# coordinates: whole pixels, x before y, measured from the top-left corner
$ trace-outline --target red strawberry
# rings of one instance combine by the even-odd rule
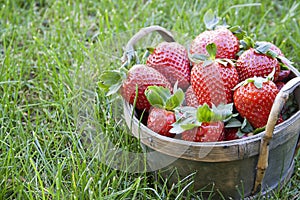
[[[133,104],[136,97],[136,88],[138,88],[138,94],[136,104],[136,108],[142,110],[144,109],[149,110],[151,106],[145,96],[144,92],[148,86],[156,85],[165,87],[171,89],[171,85],[167,79],[160,73],[156,70],[145,65],[138,64],[133,66],[129,71],[123,68],[119,70],[108,71],[103,73],[100,78],[102,82],[101,86],[109,90],[108,95],[112,94],[120,90],[120,93],[125,100],[131,104]]]
[[[186,92],[185,93],[185,98],[186,104],[187,106],[198,107],[200,105],[197,98],[196,94],[195,94],[193,89],[192,86],[189,86]]]
[[[251,48],[242,53],[242,54],[238,59],[236,65],[237,70],[239,75],[240,81],[242,81],[248,78],[251,78],[255,76],[260,77],[265,77],[270,74],[273,70],[275,67],[274,81],[278,80],[278,76],[280,71],[280,65],[277,59],[268,55],[264,54],[253,48]]]
[[[203,63],[200,63],[194,66],[191,73],[191,84],[196,95],[198,99],[199,105],[206,103],[210,105],[213,104],[217,105],[221,103],[229,103],[233,102],[233,94],[232,90],[239,81],[238,74],[234,66],[229,63],[225,66],[218,62],[214,62],[207,66],[203,66]]]
[[[207,103],[196,108],[192,107],[181,107],[176,109],[176,121],[173,125],[173,127],[169,132],[176,133],[182,133],[182,139],[184,140],[198,142],[214,142],[218,141],[223,140],[224,136],[224,120],[228,121],[233,115],[232,113],[233,107],[233,103],[225,105],[220,105],[217,107],[213,105],[211,109]]]
[[[224,140],[227,141],[238,139],[239,139],[238,132],[238,128],[226,128],[224,132]]]
[[[275,83],[279,91],[282,89],[285,84],[284,82],[279,81],[275,82]]]
[[[280,71],[278,76],[277,81],[283,81],[287,78],[288,78],[289,75],[291,71],[288,69],[284,69],[286,70],[281,69],[281,71]]]
[[[180,89],[174,88],[174,94],[171,94],[170,90],[166,88],[159,86],[149,86],[145,92],[146,97],[153,107],[150,111],[147,122],[147,127],[157,133],[164,136],[173,137],[177,134],[173,133],[170,133],[170,129],[172,128],[172,124],[176,121],[174,110],[177,107],[181,105],[184,99],[184,92]]]
[[[251,125],[255,128],[259,128],[265,126],[267,122],[272,106],[276,96],[279,91],[274,82],[273,82],[267,78],[266,79],[261,77],[255,77],[257,78],[248,79],[237,86],[237,88],[234,93],[234,103],[237,110],[242,117],[246,118]]]
[[[279,116],[279,117],[276,124],[279,124],[284,122],[284,120],[282,116]]]
[[[212,60],[198,63],[192,68],[191,75],[191,84],[196,95],[198,99],[199,104],[201,105],[205,103],[209,104],[210,106],[213,104],[218,105],[221,103],[225,104],[233,102],[233,92],[232,90],[237,83],[238,85],[239,79],[238,74],[236,69],[233,63],[229,60],[225,60],[225,62],[218,60],[214,60],[214,55],[216,51],[216,45],[212,43],[212,44],[207,45],[207,49],[211,56]]]
[[[226,58],[231,59],[235,58],[236,55],[239,50],[239,43],[238,39],[231,31],[226,28],[219,28],[221,29],[212,30],[208,30],[201,33],[192,41],[190,49],[190,54],[201,54],[208,55],[208,53],[206,50],[206,46],[211,43],[215,43],[217,47],[216,59],[217,58]]]
[[[174,112],[165,110],[160,108],[155,108],[155,107],[150,110],[150,111],[147,123],[147,127],[153,131],[161,135],[163,135],[169,137],[173,137],[177,134],[171,133],[169,132],[172,127],[172,124],[176,121]]]
[[[154,68],[165,76],[170,82],[173,86],[178,80],[178,88],[186,89],[190,84],[190,63],[187,51],[184,46],[175,42],[162,42],[155,48],[152,54],[150,54],[147,60],[147,65]]]
[[[212,142],[219,141],[223,140],[224,130],[224,123],[221,121],[217,121],[219,122],[205,122],[201,124],[201,126],[186,131],[182,133],[182,139],[184,140],[198,142]]]

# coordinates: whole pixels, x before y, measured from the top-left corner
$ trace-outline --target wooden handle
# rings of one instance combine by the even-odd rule
[[[162,27],[158,26],[148,26],[150,27],[143,28],[132,37],[128,42],[125,48],[124,53],[122,57],[122,63],[130,62],[131,61],[133,57],[137,57],[134,49],[134,45],[141,39],[147,35],[153,32],[157,31],[162,37],[166,42],[175,42],[175,40],[173,36],[169,31]]]
[[[296,77],[289,81],[280,91],[277,95],[274,101],[268,120],[264,136],[262,138],[260,149],[259,159],[258,160],[256,176],[254,187],[252,192],[253,194],[257,192],[261,187],[262,182],[265,174],[265,172],[268,166],[269,148],[269,143],[271,140],[273,136],[274,129],[278,119],[280,113],[283,107],[288,99],[290,94],[299,86],[300,86],[300,77]]]

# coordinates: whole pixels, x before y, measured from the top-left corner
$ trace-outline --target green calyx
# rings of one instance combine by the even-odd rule
[[[107,92],[106,95],[109,96],[113,94],[117,93],[122,85],[123,81],[124,80],[126,79],[128,70],[125,68],[122,67],[118,70],[113,70],[105,71],[100,77],[100,82],[98,82],[98,86],[103,89]]]
[[[267,55],[278,60],[281,65],[281,69],[289,69],[289,67],[291,67],[293,63],[289,60],[283,56],[279,55],[274,51],[271,50],[271,44],[266,42],[256,42],[254,47],[257,52],[263,54]]]
[[[208,51],[209,57],[210,60],[214,60],[216,57],[217,51],[217,47],[215,43],[211,43],[207,45],[206,48],[207,53]]]
[[[250,48],[252,48],[256,45],[255,44],[254,40],[250,37],[246,35],[245,34],[241,40],[240,38],[240,49],[242,49],[244,51]]]
[[[237,40],[241,40],[245,38],[246,35],[247,37],[247,32],[243,30],[240,26],[231,26],[233,27],[228,27],[228,29],[239,39]]]
[[[244,86],[250,83],[253,83],[256,87],[257,88],[259,89],[262,88],[264,82],[268,82],[270,80],[269,78],[257,77],[251,77],[253,78],[249,78],[241,82],[234,87],[233,90],[235,90],[242,86]]]
[[[151,105],[157,107],[167,110],[172,111],[183,103],[184,99],[184,93],[181,88],[177,89],[177,84],[175,84],[174,88],[174,92],[175,93],[171,94],[170,90],[164,87],[160,86],[149,86],[145,91],[145,95],[147,99]]]
[[[256,53],[263,54],[268,56],[272,58],[274,58],[278,60],[281,66],[281,69],[288,69],[292,66],[293,62],[292,62],[285,57],[280,55],[271,49],[272,44],[264,41],[257,41],[255,42],[252,38],[248,36],[244,36],[243,39],[240,40],[240,49],[241,49],[237,56],[239,56],[246,50],[250,48],[254,48]]]
[[[254,46],[254,50],[255,49],[257,53],[264,54],[273,58],[277,58],[278,56],[278,54],[270,49],[271,45],[270,43],[264,42],[256,42]]]
[[[170,132],[175,133],[181,133],[187,130],[194,129],[192,128],[199,127],[204,122],[215,122],[220,121],[227,122],[231,120],[232,118],[237,116],[237,114],[233,114],[233,103],[227,104],[221,104],[217,106],[213,105],[212,104],[212,108],[211,108],[205,103],[197,108],[191,107],[181,107],[175,110],[176,121],[173,125],[173,127],[170,131]],[[237,121],[233,120],[232,119],[232,124],[234,123],[238,124],[232,127],[240,126]]]
[[[242,121],[240,128],[239,126],[238,135],[239,133],[242,137],[242,135],[251,133],[251,134],[255,135],[265,130],[265,126],[263,127],[258,128],[254,129],[253,127],[245,117],[243,121],[243,123]]]
[[[219,22],[219,17],[214,13],[212,9],[209,9],[204,15],[204,16],[203,20],[205,25],[208,30],[212,30],[216,27]]]
[[[241,82],[235,86],[232,90],[235,90],[240,87],[243,86],[247,85],[248,83],[252,83],[257,87],[255,88],[261,89],[263,87],[263,83],[267,82],[271,80],[273,80],[275,73],[275,66],[272,71],[268,76],[264,77],[255,77],[257,76],[250,78],[249,78]]]
[[[203,54],[189,54],[189,56],[190,60],[194,63],[198,63],[203,62],[203,65],[204,67],[209,65],[213,63],[216,59],[217,49],[217,47],[215,43],[211,43],[206,46],[206,50],[208,54],[208,56]]]
[[[217,49],[217,47],[215,43],[211,43],[206,46],[206,51],[208,52],[209,56],[201,54],[197,54],[189,55],[189,56],[192,61],[192,62],[197,63],[203,62],[202,66],[205,67],[210,65],[214,62],[216,62],[226,67],[229,63],[230,66],[234,66],[235,65],[233,61],[234,60],[224,58],[222,59],[216,59]]]

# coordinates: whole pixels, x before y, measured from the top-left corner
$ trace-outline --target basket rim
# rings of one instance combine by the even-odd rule
[[[134,124],[139,124],[141,130],[147,131],[152,136],[161,140],[163,140],[167,142],[172,142],[178,144],[191,146],[206,147],[213,145],[216,147],[226,146],[227,147],[236,145],[251,143],[256,141],[260,141],[262,137],[265,133],[265,131],[263,131],[255,135],[253,135],[248,137],[227,141],[207,142],[199,142],[187,141],[176,138],[167,137],[159,134],[155,132],[150,129],[145,125],[142,123],[140,123],[140,120],[134,116],[132,120]],[[275,126],[274,133],[274,138],[277,134],[277,133],[286,128],[286,125],[292,125],[294,121],[296,121],[299,117],[300,119],[300,110],[295,113],[288,119],[281,123]],[[124,101],[125,106],[130,113],[132,112],[133,106],[128,103],[128,102]]]

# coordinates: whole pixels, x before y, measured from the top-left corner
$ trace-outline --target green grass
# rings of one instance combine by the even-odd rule
[[[109,156],[105,155],[115,146],[134,152],[142,152],[137,140],[130,136],[126,127],[120,118],[112,118],[120,115],[120,108],[111,107],[109,100],[97,86],[101,72],[110,68],[117,68],[120,64],[119,59],[122,54],[122,48],[135,31],[150,25],[160,25],[176,33],[178,41],[192,38],[205,29],[202,20],[205,11],[211,8],[217,11],[219,15],[225,18],[228,24],[239,25],[254,36],[258,40],[267,40],[275,43],[294,64],[299,70],[300,60],[300,3],[296,1],[245,1],[241,0],[199,1],[189,1],[185,3],[181,1],[144,0],[132,1],[115,0],[87,1],[83,0],[67,1],[46,1],[0,0],[0,163],[0,199],[177,199],[182,199],[184,190],[191,180],[183,180],[171,188],[167,186],[167,180],[158,180],[153,172],[131,173],[114,169],[108,166],[119,166],[114,160],[119,154]],[[275,191],[273,199],[299,199],[300,171],[300,162],[296,159],[295,174],[282,191]],[[184,193],[189,198],[201,198],[201,193]],[[130,169],[129,165],[122,169]],[[103,143],[108,140],[112,143]]]

